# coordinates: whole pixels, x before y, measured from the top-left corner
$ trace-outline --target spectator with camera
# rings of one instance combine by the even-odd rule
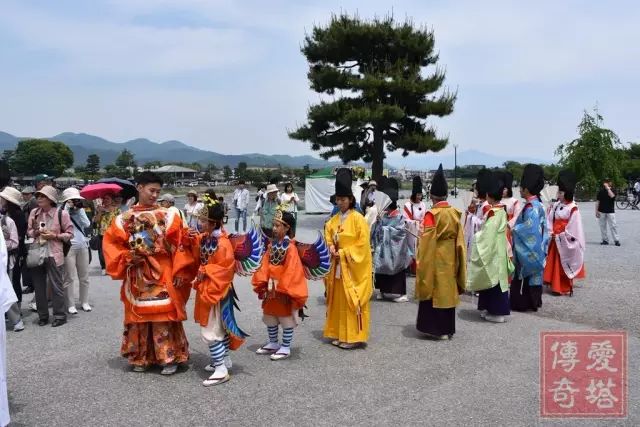
[[[64,286],[68,313],[74,315],[78,313],[75,305],[74,286],[76,276],[79,284],[79,300],[83,311],[88,312],[92,310],[88,300],[89,278],[88,272],[90,260],[88,244],[90,222],[84,209],[83,198],[76,188],[71,187],[63,191],[61,203],[66,206],[70,220],[73,225],[73,236],[71,239],[71,246],[64,262]]]

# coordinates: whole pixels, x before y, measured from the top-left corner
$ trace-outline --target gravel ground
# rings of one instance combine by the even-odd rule
[[[449,342],[430,342],[418,336],[414,328],[417,305],[372,301],[371,339],[366,349],[347,352],[331,346],[322,339],[324,304],[322,283],[310,282],[309,317],[295,333],[292,358],[278,363],[253,353],[266,337],[258,303],[246,278],[235,280],[242,310],[237,316],[242,328],[252,335],[234,357],[233,379],[220,387],[204,388],[200,382],[208,376],[202,369],[208,361],[207,348],[200,340],[198,329],[192,319],[184,323],[193,353],[189,364],[172,377],[161,377],[156,370],[140,374],[132,373],[119,355],[122,314],[118,283],[100,275],[97,265],[92,265],[90,298],[95,310],[90,313],[81,312],[61,328],[38,327],[35,312],[25,315],[26,330],[20,333],[7,332],[8,386],[13,426],[66,425],[254,425],[258,424],[299,425],[475,425],[517,426],[544,425],[640,425],[640,329],[638,312],[639,280],[640,212],[625,211],[617,213],[622,247],[601,247],[599,232],[593,213],[593,204],[581,204],[588,245],[586,256],[587,276],[571,298],[545,295],[543,309],[536,314],[514,313],[505,325],[488,324],[480,320],[470,300],[465,300],[458,309],[456,338]],[[552,420],[538,418],[538,336],[542,330],[627,330],[629,361],[629,417],[624,420]],[[300,239],[310,241],[324,221],[324,216],[300,216]]]

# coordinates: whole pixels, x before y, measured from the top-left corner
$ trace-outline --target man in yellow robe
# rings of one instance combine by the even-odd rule
[[[466,282],[466,251],[462,225],[460,220],[462,212],[446,203],[448,187],[441,165],[433,178],[430,193],[434,207],[426,213],[423,223],[424,231],[420,238],[418,247],[415,298],[420,301],[416,328],[431,338],[445,340],[451,338],[455,332],[455,308],[459,302],[459,294],[464,293]]]
[[[364,344],[368,340],[370,316],[369,303],[373,291],[372,280],[372,263],[369,226],[363,216],[355,210],[355,198],[351,189],[352,177],[350,169],[338,169],[336,176],[336,201],[339,211],[325,224],[325,238],[328,243],[333,262],[326,280],[327,292],[327,316],[324,329],[324,336],[333,340],[332,344],[344,349],[351,349]]]

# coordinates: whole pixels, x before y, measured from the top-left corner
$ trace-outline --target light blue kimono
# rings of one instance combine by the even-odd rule
[[[550,240],[550,236],[544,208],[541,202],[536,198],[526,203],[524,208],[518,217],[512,230],[513,250],[517,278],[521,280],[528,277],[529,279],[529,286],[542,286],[543,282],[543,273]]]

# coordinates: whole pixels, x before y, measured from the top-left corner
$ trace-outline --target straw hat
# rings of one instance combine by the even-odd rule
[[[40,190],[35,193],[36,195],[41,194],[50,200],[55,203],[58,203],[58,194],[57,190],[53,187],[48,185],[43,187]]]
[[[12,187],[5,187],[0,193],[0,197],[11,203],[12,203],[20,207],[23,205],[22,197],[20,191]]]
[[[81,196],[79,190],[73,187],[72,187],[65,189],[62,194],[61,204],[62,203],[64,203],[70,200],[79,199],[84,200],[84,197]]]

